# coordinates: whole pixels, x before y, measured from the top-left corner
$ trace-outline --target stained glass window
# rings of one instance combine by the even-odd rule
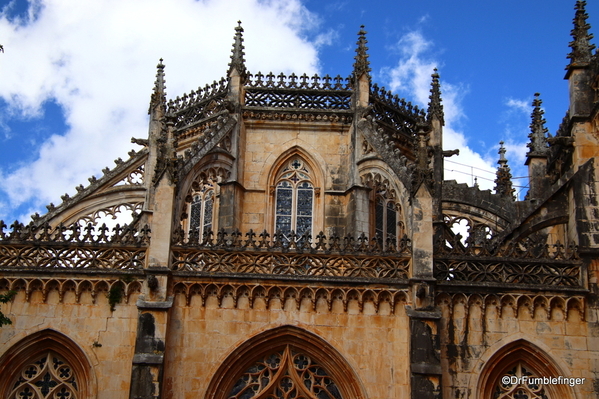
[[[311,235],[312,231],[314,198],[314,187],[310,180],[310,172],[300,158],[294,158],[286,165],[280,175],[276,185],[275,212],[275,230],[280,232],[287,238],[290,234],[292,230],[299,236],[306,234]]]
[[[17,378],[11,385],[12,390],[7,398],[12,399],[48,399],[52,398],[69,399],[76,399],[78,396],[78,386],[76,378],[71,366],[61,357],[54,353],[49,351],[34,360],[23,368]]]
[[[212,229],[213,214],[214,204],[214,190],[212,184],[203,184],[199,191],[194,191],[191,204],[190,203],[188,233],[189,231],[190,236],[197,235],[201,241],[204,231]]]

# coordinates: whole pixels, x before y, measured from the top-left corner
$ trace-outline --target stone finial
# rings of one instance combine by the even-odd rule
[[[166,108],[166,90],[164,68],[163,59],[161,58],[157,66],[157,70],[155,83],[150,103],[150,113],[153,108],[160,106]]]
[[[368,60],[369,56],[367,52],[368,51],[366,35],[367,32],[364,29],[364,25],[362,25],[360,30],[358,33],[359,38],[356,44],[357,44],[355,60],[353,67],[354,67],[354,74],[355,78],[360,78],[364,73],[368,75],[371,70],[370,65]]]
[[[229,64],[229,69],[228,73],[230,77],[233,70],[236,70],[240,76],[246,76],[246,71],[244,55],[243,34],[244,31],[241,25],[241,21],[238,21],[238,25],[235,29],[234,41],[233,46],[231,57],[231,61]]]
[[[541,108],[542,102],[539,93],[535,93],[535,97],[532,103],[533,109],[531,116],[531,122],[530,126],[531,132],[528,137],[529,137],[530,141],[527,145],[528,149],[527,157],[535,156],[538,157],[547,157],[548,147],[547,134],[548,130],[545,126],[546,121],[543,117],[545,111]]]
[[[432,78],[430,94],[431,93],[429,97],[430,101],[428,105],[428,117],[429,121],[434,118],[438,119],[444,126],[444,114],[441,96],[440,84],[439,79],[439,75],[435,67],[434,72],[431,76]]]
[[[586,1],[578,0],[575,6],[576,13],[573,21],[574,27],[571,32],[571,35],[573,39],[569,44],[572,50],[566,57],[570,59],[570,63],[566,68],[586,66],[590,63],[592,55],[592,50],[596,47],[590,42],[593,37],[593,35],[589,33],[590,25],[585,21],[588,19],[588,15],[585,9]]]
[[[512,177],[509,166],[507,164],[508,162],[505,156],[506,150],[504,146],[504,142],[502,140],[500,143],[500,148],[498,152],[500,156],[498,162],[499,166],[496,173],[495,186],[495,192],[500,195],[507,197],[511,197],[512,200],[516,200],[514,194],[515,190],[512,186]]]

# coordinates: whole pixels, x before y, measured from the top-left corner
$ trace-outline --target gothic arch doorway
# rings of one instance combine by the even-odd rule
[[[53,330],[44,330],[26,337],[14,345],[0,357],[0,394],[2,398],[15,399],[25,398],[32,399],[62,398],[67,399],[82,399],[95,397],[96,388],[95,379],[89,362],[86,356],[79,346],[66,336]]]
[[[572,399],[576,397],[572,389],[566,384],[556,385],[546,384],[534,379],[540,377],[557,377],[561,376],[570,377],[562,370],[556,364],[542,349],[527,341],[521,339],[505,346],[498,351],[486,362],[478,382],[478,399]]]
[[[244,343],[230,354],[216,372],[207,390],[206,399],[260,399],[264,398],[299,399],[360,399],[365,398],[362,387],[356,375],[340,354],[323,339],[302,329],[291,326],[283,326],[262,333]]]

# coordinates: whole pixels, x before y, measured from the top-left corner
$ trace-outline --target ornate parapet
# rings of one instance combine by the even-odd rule
[[[357,238],[349,236],[343,238],[335,237],[328,238],[320,233],[313,242],[309,237],[292,234],[288,237],[278,233],[271,236],[265,232],[259,235],[251,231],[246,234],[246,240],[241,239],[242,234],[237,231],[229,234],[221,230],[214,241],[212,232],[205,232],[202,243],[195,236],[185,240],[183,233],[178,234],[178,238],[171,248],[172,257],[171,261],[172,269],[178,271],[186,271],[200,274],[283,276],[299,278],[323,279],[390,280],[407,280],[410,276],[411,254],[410,241],[406,238],[401,240],[398,248],[390,240],[384,250],[378,237],[369,240],[364,234]]]
[[[224,78],[219,81],[205,87],[189,93],[168,102],[168,113],[173,115],[176,130],[182,130],[192,126],[212,115],[226,108],[226,99],[228,91],[228,81]]]
[[[375,83],[371,88],[370,93],[369,107],[372,108],[373,119],[382,130],[386,139],[386,144],[392,148],[396,148],[400,150],[402,154],[411,159],[415,158],[415,146],[417,138],[418,124],[426,124],[426,115],[424,111],[415,106],[387,90],[383,87],[379,88]]]
[[[17,222],[13,223],[11,233],[4,233],[5,224],[0,221],[0,269],[95,269],[128,270],[142,269],[145,262],[146,248],[149,243],[149,230],[147,226],[139,231],[128,226],[122,226],[116,225],[111,231],[104,223],[101,227],[90,224],[83,228],[77,223],[67,226],[59,225],[53,228],[48,224],[37,226],[32,225],[24,226]]]
[[[253,75],[249,74],[244,90],[243,119],[248,120],[259,120],[322,123],[336,123],[349,124],[353,120],[352,101],[353,90],[348,78],[326,76],[322,77],[316,75],[309,77],[305,74],[301,76],[280,74],[276,76],[272,73],[265,75],[260,73]]]
[[[535,244],[526,240],[519,243],[515,243],[495,250],[482,246],[468,246],[456,245],[452,248],[443,247],[437,250],[434,260],[434,275],[437,280],[448,284],[495,285],[504,287],[525,286],[573,288],[583,288],[581,268],[582,264],[578,256],[576,247],[572,246],[566,247],[558,243],[552,246],[541,244]]]

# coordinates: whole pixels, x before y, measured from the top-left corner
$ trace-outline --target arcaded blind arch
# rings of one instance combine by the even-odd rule
[[[282,326],[259,334],[245,342],[231,352],[215,373],[206,392],[205,399],[258,398],[302,398],[361,399],[365,398],[361,382],[345,358],[323,339],[303,329],[293,326]],[[267,362],[271,362],[272,375],[268,378],[272,385],[257,388],[257,391],[248,391],[247,396],[243,396],[244,389],[251,390],[241,381],[246,376],[263,373],[268,367]],[[305,379],[316,382],[316,386],[306,386]],[[318,391],[321,396],[317,396],[313,391]]]
[[[96,379],[90,363],[85,353],[80,346],[65,335],[54,330],[48,329],[29,335],[10,347],[0,358],[0,398],[19,398],[36,399],[41,398],[80,399],[95,398],[97,393]]]

